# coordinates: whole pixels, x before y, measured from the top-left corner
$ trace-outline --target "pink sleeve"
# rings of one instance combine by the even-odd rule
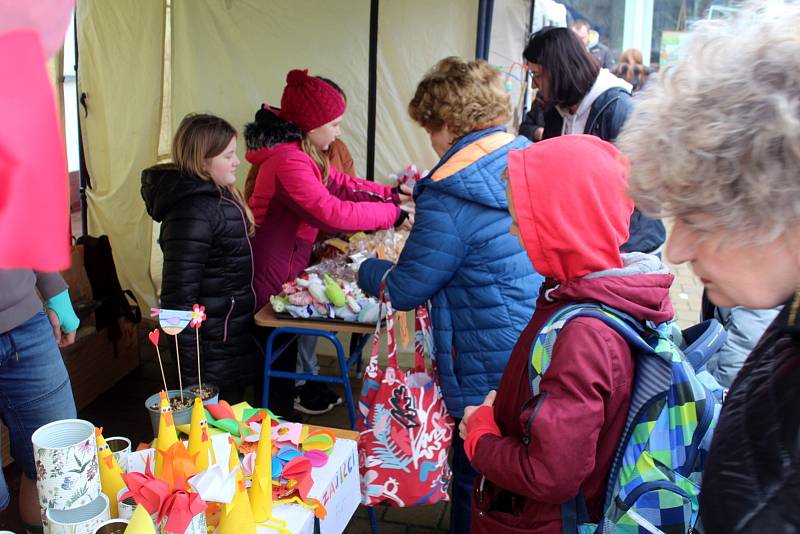
[[[276,193],[296,215],[310,224],[326,231],[343,232],[368,231],[392,227],[398,218],[400,209],[392,202],[358,202],[342,199],[332,194],[321,181],[312,161],[305,155],[289,156],[277,171],[278,180]]]
[[[575,496],[583,483],[594,470],[599,435],[605,420],[605,405],[614,387],[612,377],[612,359],[629,349],[621,338],[614,337],[595,320],[575,319],[564,328],[555,345],[551,365],[541,381],[540,405],[533,409],[529,443],[525,444],[517,437],[500,437],[489,434],[479,437],[471,463],[481,473],[493,482],[513,492],[547,503],[560,504]]]
[[[355,177],[350,176],[331,166],[328,181],[327,187],[331,194],[343,199],[361,202],[372,202],[377,201],[381,202],[394,200],[390,186],[385,185]]]

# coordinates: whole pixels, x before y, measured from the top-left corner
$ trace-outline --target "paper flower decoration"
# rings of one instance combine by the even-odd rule
[[[227,504],[231,503],[236,491],[236,475],[239,467],[236,467],[234,471],[230,471],[227,467],[219,464],[215,464],[202,472],[189,479],[189,484],[195,492],[199,494],[205,501],[222,503]]]
[[[297,446],[299,446],[301,442],[302,430],[302,424],[298,423],[282,423],[272,427],[271,432],[273,441],[277,443],[291,443]]]
[[[198,473],[194,460],[180,440],[171,445],[169,449],[163,454],[163,460],[162,471],[158,478],[167,481],[169,492],[184,491],[188,489],[188,479],[192,477]],[[156,454],[161,454],[160,449]]]
[[[324,430],[317,430],[308,434],[308,435],[303,441],[302,446],[304,451],[318,450],[330,454],[331,451],[335,443],[336,438],[330,431]]]
[[[177,533],[181,533],[185,532],[195,516],[205,511],[207,505],[197,493],[188,493],[185,491],[176,491],[168,496],[163,505],[159,517],[159,521],[165,517],[167,518],[163,530],[166,532]]]
[[[133,497],[138,505],[143,506],[150,515],[158,513],[169,494],[168,486],[166,482],[155,478],[150,468],[149,458],[145,464],[145,473],[140,473],[136,472],[126,473],[121,475],[128,489],[128,491],[122,495],[121,501],[129,497]]]
[[[205,307],[194,303],[191,313],[190,326],[194,328],[199,328],[204,320],[206,319]]]
[[[296,489],[302,499],[306,499],[313,485],[313,480],[311,476],[312,465],[309,459],[302,456],[298,456],[290,460],[283,468],[280,478],[286,481],[286,487],[290,489]]]

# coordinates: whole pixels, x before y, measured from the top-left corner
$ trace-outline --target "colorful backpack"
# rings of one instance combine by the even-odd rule
[[[642,323],[619,311],[599,304],[582,303],[564,307],[551,317],[538,334],[531,355],[529,370],[534,397],[538,396],[540,382],[549,365],[558,334],[568,321],[577,317],[591,317],[602,321],[625,339],[631,347],[636,361],[636,373],[627,420],[610,469],[603,516],[598,524],[590,524],[582,492],[562,506],[563,532],[568,533],[646,533],[685,534],[693,529],[697,521],[701,480],[705,460],[721,407],[722,389],[703,367],[708,358],[723,345],[726,335],[718,321],[701,322],[676,337],[672,324]]]

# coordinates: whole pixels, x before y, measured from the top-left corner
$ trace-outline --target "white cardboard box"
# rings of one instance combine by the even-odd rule
[[[326,507],[327,515],[320,523],[320,534],[339,534],[343,532],[360,503],[361,498],[357,446],[355,441],[337,438],[328,462],[324,467],[312,469],[314,484],[308,496],[317,499]],[[283,504],[273,507],[273,517],[286,522],[286,528],[294,534],[314,534],[314,517],[311,511],[297,504]],[[230,446],[227,434],[218,434],[211,437],[217,462],[227,466],[230,451]],[[132,453],[129,457],[129,471],[144,472],[145,458],[150,457],[152,462],[153,449]],[[267,528],[259,528],[257,532],[266,534],[276,532]]]

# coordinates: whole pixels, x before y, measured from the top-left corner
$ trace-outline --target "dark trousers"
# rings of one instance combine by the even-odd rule
[[[268,408],[274,413],[289,420],[293,420],[295,380],[271,377],[269,391]],[[296,339],[294,339],[273,364],[271,370],[295,372],[298,352]],[[258,328],[258,338],[265,344],[273,329],[269,328]],[[283,346],[292,336],[282,336],[277,337],[273,344],[273,351]]]
[[[458,427],[461,420],[456,418],[454,435],[452,444],[453,450],[451,493],[451,517],[449,534],[461,534],[470,532],[471,514],[471,502],[473,483],[478,474],[471,465],[464,450],[464,443],[458,434]]]

